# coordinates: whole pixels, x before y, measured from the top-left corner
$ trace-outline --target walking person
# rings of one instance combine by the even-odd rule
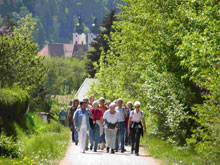
[[[80,146],[81,147],[81,151],[84,153],[85,153],[86,147],[86,137],[87,133],[90,129],[89,118],[90,114],[88,113],[90,113],[87,109],[86,111],[87,103],[85,101],[81,101],[80,103],[80,107],[74,114],[74,119],[75,129],[78,133]]]
[[[100,149],[103,150],[104,150],[105,146],[105,133],[103,127],[100,127],[100,139],[99,137]],[[104,97],[100,97],[99,102],[99,107],[103,114],[104,114],[107,109],[107,107],[105,105],[105,98]]]
[[[144,118],[144,114],[143,111],[140,110],[141,103],[138,101],[137,100],[134,104],[135,110],[131,111],[128,123],[129,125],[128,133],[131,134],[132,144],[131,150],[131,154],[133,154],[133,151],[135,151],[135,155],[138,156],[139,156],[139,152],[140,136],[143,136],[144,131],[146,133],[146,126]],[[144,130],[143,129],[144,126]]]
[[[95,101],[92,106],[94,107],[90,109],[92,110],[91,111],[93,115],[93,117],[92,122],[93,120],[92,126],[89,127],[91,127],[89,135],[90,139],[90,150],[92,150],[94,145],[94,152],[97,152],[98,143],[100,135],[100,127],[102,126],[103,122],[103,115],[102,111],[97,107],[99,106],[97,101]]]
[[[86,110],[89,111],[89,115],[90,114],[89,116],[90,128],[91,126],[92,121],[93,123],[92,118],[92,112],[90,110],[92,107],[92,105],[90,105],[88,97],[86,97],[82,100],[85,102],[86,102]],[[89,142],[89,132],[87,132],[86,137],[86,150],[90,149],[88,148]]]
[[[67,113],[64,108],[65,107],[62,107],[60,112],[58,116],[59,116],[58,119],[63,126],[66,126],[67,117]]]
[[[107,154],[111,148],[111,153],[113,154],[115,153],[114,148],[115,150],[115,144],[117,131],[118,127],[117,129],[118,122],[120,118],[119,112],[115,110],[115,106],[117,106],[113,103],[112,103],[109,105],[110,109],[105,112],[103,118],[105,121],[105,136],[107,148]]]
[[[126,151],[124,147],[125,139],[125,119],[127,115],[126,116],[126,111],[123,107],[122,109],[123,100],[121,98],[117,100],[117,107],[115,108],[117,112],[118,111],[120,115],[118,132],[118,136],[116,137],[116,141],[115,146],[116,152],[118,151],[119,147],[119,140],[120,140],[120,144],[121,152],[122,153]],[[120,139],[119,138],[120,135]]]
[[[128,133],[128,125],[129,127],[128,122],[130,114],[130,113],[133,109],[133,105],[131,101],[129,101],[128,103],[127,101],[126,108],[126,112],[127,116],[125,120],[126,129],[125,138],[125,145],[130,145],[131,143],[131,137]]]
[[[75,132],[75,128],[73,120],[73,116],[76,110],[78,109],[79,105],[79,101],[78,99],[74,99],[72,103],[73,104],[70,108],[68,115],[69,126],[72,132],[72,142],[75,142],[76,145],[78,145],[78,135],[76,131]]]

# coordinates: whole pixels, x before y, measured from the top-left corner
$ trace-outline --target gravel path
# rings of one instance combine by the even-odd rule
[[[80,153],[80,147],[72,143],[70,147],[69,147],[65,157],[60,163],[60,165],[158,165],[160,164],[159,161],[154,160],[154,159],[147,154],[146,154],[142,152],[143,150],[140,152],[140,156],[131,155],[129,151],[130,151],[130,147],[126,147],[127,151],[128,152],[122,153],[118,152],[115,154],[111,154],[104,152],[106,151],[99,150],[96,153],[92,151],[86,151],[86,153]]]

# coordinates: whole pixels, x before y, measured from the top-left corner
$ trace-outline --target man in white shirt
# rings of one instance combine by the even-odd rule
[[[121,153],[125,152],[124,144],[125,142],[125,121],[127,114],[126,116],[126,111],[123,107],[122,109],[123,100],[121,98],[117,100],[117,107],[114,109],[119,112],[120,116],[119,121],[118,127],[119,125],[118,133],[118,137],[117,135],[116,140],[115,149],[117,153],[119,146],[119,134],[120,136],[121,152]]]

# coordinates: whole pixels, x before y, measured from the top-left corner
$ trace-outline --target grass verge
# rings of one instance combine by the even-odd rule
[[[202,158],[195,154],[190,148],[184,147],[180,147],[174,146],[171,144],[163,140],[156,137],[149,136],[145,135],[141,140],[142,145],[143,145],[154,158],[160,159],[162,160],[162,164],[175,165],[201,165],[206,164],[202,159]]]
[[[64,127],[57,122],[55,121],[51,121],[50,124],[44,123],[37,115],[33,114],[32,115],[33,122],[34,122],[32,130],[34,130],[34,133],[28,134],[27,134],[21,129],[17,127],[17,132],[18,134],[16,142],[17,148],[18,148],[19,156],[18,158],[12,158],[0,157],[0,164],[2,165],[17,164],[22,165],[37,164],[37,165],[44,164],[42,165],[49,164],[58,164],[61,159],[65,156],[66,149],[68,145],[69,141],[69,129],[66,127]]]

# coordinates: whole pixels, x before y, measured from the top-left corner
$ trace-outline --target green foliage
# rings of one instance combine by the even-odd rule
[[[104,15],[108,13],[110,8],[115,8],[117,3],[121,0],[85,0],[81,1],[77,0],[67,0],[63,1],[59,0],[42,0],[38,1],[32,0],[24,1],[26,0],[15,0],[11,1],[5,0],[1,1],[0,10],[0,14],[6,21],[8,12],[14,20],[14,22],[25,16],[30,13],[34,15],[34,17],[37,21],[37,27],[39,30],[36,35],[36,39],[41,48],[45,43],[50,42],[55,42],[59,43],[63,42],[70,43],[72,40],[72,34],[77,24],[76,20],[78,16],[82,16],[83,22],[87,27],[91,28],[92,22],[92,18],[94,15],[97,16],[99,22],[98,23],[102,20]],[[13,21],[7,21],[8,24]],[[6,25],[6,23],[3,24]]]
[[[191,164],[198,165],[205,165],[208,163],[205,161],[189,147],[182,147],[174,146],[167,142],[155,136],[151,136],[147,135],[141,141],[145,149],[146,148],[147,149],[149,153],[153,155],[154,159],[155,157],[157,162],[157,159],[159,159],[158,162],[162,164],[173,165],[177,165],[175,164],[182,165],[193,165]]]
[[[47,68],[48,66],[48,71],[45,82],[45,87],[47,91],[46,92],[50,95],[59,95],[74,94],[77,89],[79,88],[83,81],[85,77],[84,62],[76,59],[70,58],[65,59],[63,58],[46,58],[45,61]]]
[[[7,137],[6,135],[2,134],[0,136],[0,157],[4,156],[14,158],[14,157],[18,157],[19,153],[18,148],[16,144],[12,138],[13,137]]]
[[[16,125],[17,138],[13,139],[10,137],[6,137],[3,133],[0,137],[0,150],[5,152],[1,152],[0,159],[0,164],[11,164],[16,162],[20,164],[50,164],[55,163],[54,160],[59,160],[63,158],[69,141],[69,129],[64,127],[58,122],[52,120],[49,124],[42,121],[42,120],[37,114],[33,113],[26,114],[26,121],[27,129],[23,130],[19,125]],[[16,155],[17,159],[12,159],[8,160],[8,159],[4,157],[15,157]]]
[[[32,35],[34,31],[34,24],[31,15],[28,15],[18,23],[18,27],[14,28],[13,36],[5,34],[0,35],[0,57],[1,55],[0,62],[0,78],[1,76],[0,85],[1,87],[5,87],[9,86],[10,88],[16,82],[21,88],[27,90],[30,94],[37,88],[42,87],[43,79],[46,70],[44,64],[43,66],[42,58],[37,56],[38,54],[38,45],[34,43],[32,39]]]
[[[100,30],[98,34],[94,40],[91,44],[92,49],[89,52],[88,50],[86,61],[86,69],[88,74],[92,77],[96,76],[95,75],[95,74],[99,68],[99,60],[101,55],[102,49],[106,54],[109,49],[109,45],[108,42],[110,42],[106,40],[106,37],[110,38],[110,34],[112,31],[112,26],[114,21],[116,21],[115,12],[115,10],[111,10],[104,18],[103,21],[100,26]]]
[[[219,163],[219,137],[220,96],[220,81],[219,73],[220,60],[218,56],[219,52],[219,23],[220,17],[219,13],[220,3],[215,0],[189,1],[167,0],[162,1],[140,0],[124,0],[127,4],[120,7],[122,12],[117,15],[119,21],[116,21],[113,26],[115,32],[111,34],[111,42],[109,42],[110,49],[107,53],[103,51],[100,58],[99,70],[96,76],[100,82],[92,90],[97,91],[102,95],[113,100],[119,97],[129,100],[140,100],[142,103],[142,107],[147,115],[148,126],[150,131],[149,134],[153,134],[170,142],[176,144],[183,146],[188,142],[202,158],[207,163]]]
[[[29,100],[30,97],[29,97],[28,93],[17,87],[15,87],[11,89],[0,89],[0,128],[4,131],[9,135],[16,135],[14,124],[15,121],[21,125],[23,125],[23,121],[25,112],[27,111]]]

